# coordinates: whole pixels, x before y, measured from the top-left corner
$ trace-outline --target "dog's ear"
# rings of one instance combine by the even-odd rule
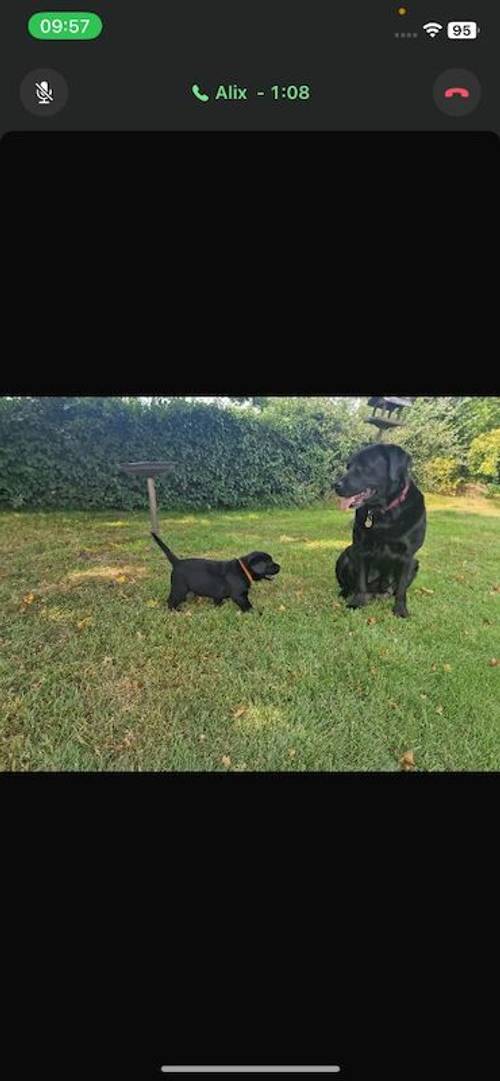
[[[411,458],[409,454],[400,447],[394,445],[385,447],[388,452],[388,467],[390,484],[395,487],[399,484],[404,484],[409,480],[411,465]]]
[[[265,575],[267,571],[268,567],[268,561],[261,556],[257,556],[249,560],[249,565],[252,572],[257,575]]]

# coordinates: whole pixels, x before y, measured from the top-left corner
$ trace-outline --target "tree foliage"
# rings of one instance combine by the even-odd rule
[[[495,484],[500,484],[500,427],[475,437],[472,442],[469,451],[468,459],[471,472],[485,481]]]

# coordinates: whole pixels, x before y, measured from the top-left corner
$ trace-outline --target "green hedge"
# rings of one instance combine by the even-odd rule
[[[178,399],[144,402],[131,398],[0,398],[0,507],[144,509],[147,505],[145,481],[122,474],[119,462],[153,458],[173,460],[176,470],[157,479],[160,506],[175,509],[233,508],[260,505],[300,505],[332,495],[332,483],[351,454],[377,436],[363,421],[369,412],[365,403],[349,398],[281,398],[255,399],[250,407]],[[419,398],[408,412],[403,427],[397,430],[397,441],[412,454],[414,478],[424,490],[457,491],[463,478],[477,479],[499,485],[500,399]]]
[[[360,429],[340,406],[336,410],[328,401],[303,409],[298,404],[293,422],[278,409],[258,414],[254,410],[177,400],[148,403],[117,398],[26,398],[0,400],[0,505],[6,507],[144,509],[147,504],[144,480],[127,476],[118,469],[119,462],[146,459],[163,459],[175,462],[175,472],[158,477],[157,486],[160,505],[174,509],[243,507],[258,504],[300,504],[329,495],[333,479],[348,454],[359,445]]]

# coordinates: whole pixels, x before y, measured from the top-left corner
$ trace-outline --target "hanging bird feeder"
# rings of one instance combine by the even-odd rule
[[[378,429],[381,434],[378,438],[382,438],[382,433],[402,426],[405,422],[400,419],[402,414],[403,409],[411,406],[415,400],[415,397],[377,396],[373,396],[368,399],[368,406],[373,409],[371,416],[365,418],[365,422],[373,425]],[[393,412],[398,419],[392,419]]]

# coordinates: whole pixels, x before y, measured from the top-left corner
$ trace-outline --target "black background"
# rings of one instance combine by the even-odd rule
[[[4,392],[152,394],[370,393],[382,382],[418,394],[493,392],[498,337],[495,263],[498,249],[500,140],[486,133],[236,133],[12,134],[3,144],[5,227],[5,350],[2,374]]]
[[[0,792],[4,820],[11,823],[4,842],[9,888],[4,899],[4,947],[10,958],[4,1010],[3,1057],[10,1054],[9,1076],[159,1078],[162,1062],[341,1063],[344,1077],[489,1077],[488,1057],[494,1043],[496,1003],[487,978],[493,949],[491,925],[495,903],[492,825],[497,797],[497,777],[403,776],[204,776],[5,777]]]

